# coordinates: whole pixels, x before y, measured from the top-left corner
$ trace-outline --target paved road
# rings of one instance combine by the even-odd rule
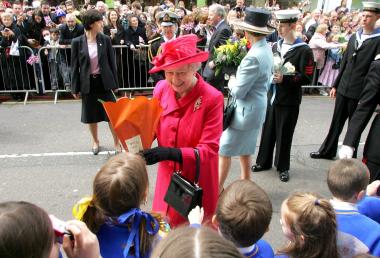
[[[0,105],[0,163],[0,201],[15,200],[25,200],[38,204],[49,212],[64,220],[71,219],[71,206],[83,196],[91,194],[92,180],[97,171],[111,154],[106,151],[112,148],[112,138],[105,123],[100,125],[100,137],[102,149],[102,155],[94,156],[89,152],[91,144],[87,127],[80,123],[80,103],[76,101],[69,101],[56,104],[48,103],[32,103],[25,106],[20,104],[4,103]],[[309,152],[317,149],[324,138],[330,123],[334,102],[326,97],[304,97],[301,108],[299,120],[294,137],[291,160],[291,180],[287,183],[281,183],[274,170],[253,175],[252,179],[265,189],[272,201],[274,210],[272,222],[269,231],[264,237],[276,248],[280,247],[284,242],[279,221],[280,204],[289,193],[296,190],[306,190],[318,192],[329,198],[328,190],[325,182],[326,174],[330,161],[309,159]],[[155,183],[156,165],[148,168],[150,183],[150,192],[148,204],[143,208],[150,210]],[[239,159],[234,158],[232,164],[232,171],[227,180],[227,184],[239,178]],[[367,129],[362,138],[362,142],[367,133]]]

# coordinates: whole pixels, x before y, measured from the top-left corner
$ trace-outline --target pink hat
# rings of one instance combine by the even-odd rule
[[[148,73],[154,73],[163,70],[180,66],[187,64],[206,61],[208,59],[209,53],[201,50],[196,47],[198,40],[197,36],[194,34],[188,34],[169,41],[161,45],[161,52],[153,58],[152,63],[155,66]]]

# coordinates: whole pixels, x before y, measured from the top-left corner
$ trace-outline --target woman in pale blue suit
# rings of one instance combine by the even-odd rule
[[[267,103],[267,93],[271,81],[273,62],[273,55],[271,49],[266,42],[266,35],[270,34],[274,31],[267,26],[271,13],[263,9],[247,8],[245,10],[246,15],[244,21],[236,21],[233,25],[245,31],[245,35],[251,44],[251,48],[240,64],[237,71],[236,78],[232,77],[229,82],[228,87],[230,88],[232,96],[236,99],[236,107],[234,116],[230,125],[223,133],[220,140],[219,159],[219,190],[222,191],[224,183],[230,169],[232,156],[240,156],[241,174],[241,179],[250,179],[250,174],[251,160],[250,156],[255,153],[256,143],[257,137],[265,119]]]

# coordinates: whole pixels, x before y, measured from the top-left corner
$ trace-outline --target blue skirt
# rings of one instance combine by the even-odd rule
[[[260,129],[255,128],[248,130],[239,130],[229,127],[222,134],[220,141],[219,155],[233,157],[231,156],[252,155],[255,153],[257,139]]]

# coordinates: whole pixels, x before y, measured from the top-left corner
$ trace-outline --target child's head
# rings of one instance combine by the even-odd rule
[[[151,256],[153,258],[175,258],[179,257],[184,258],[207,257],[230,258],[242,258],[242,256],[234,245],[234,244],[218,235],[216,232],[204,227],[201,228],[181,227],[170,232],[167,237],[160,241],[158,245],[154,249]]]
[[[337,34],[341,33],[341,24],[339,22],[335,22],[332,27],[331,30],[331,31],[333,34]]]
[[[48,258],[54,252],[53,247],[55,240],[52,224],[47,213],[45,211],[33,204],[25,202],[6,202],[0,204],[0,253],[2,258],[24,258],[35,257]]]
[[[282,203],[281,210],[281,222],[283,232],[290,242],[284,249],[280,250],[280,252],[288,255],[293,258],[297,258],[306,257],[310,258],[325,257],[339,257],[336,240],[337,235],[335,214],[333,208],[327,199],[322,199],[317,195],[313,193],[294,193]]]
[[[340,200],[350,202],[355,202],[355,203],[363,197],[367,186],[369,182],[369,172],[367,168],[363,163],[358,160],[354,159],[342,159],[333,162],[330,167],[328,171],[327,183],[330,191],[334,197]]]
[[[89,228],[93,231],[97,231],[98,227],[104,223],[105,217],[117,217],[133,208],[139,208],[141,203],[144,201],[147,196],[148,186],[148,177],[145,162],[141,156],[129,153],[121,153],[111,158],[107,161],[96,175],[93,184],[92,209],[88,209],[83,218]]]
[[[52,28],[48,31],[50,31],[50,39],[54,41],[57,41],[59,39],[59,35],[60,35],[59,29],[55,28]]]
[[[241,39],[244,38],[244,31],[240,29],[235,28],[233,32],[233,36],[237,39]]]
[[[213,220],[218,226],[220,231],[225,238],[233,242],[240,247],[247,247],[257,242],[264,234],[267,230],[271,220],[272,214],[272,205],[270,199],[263,189],[253,182],[248,180],[239,180],[236,181],[226,188],[219,199],[215,216]]]

